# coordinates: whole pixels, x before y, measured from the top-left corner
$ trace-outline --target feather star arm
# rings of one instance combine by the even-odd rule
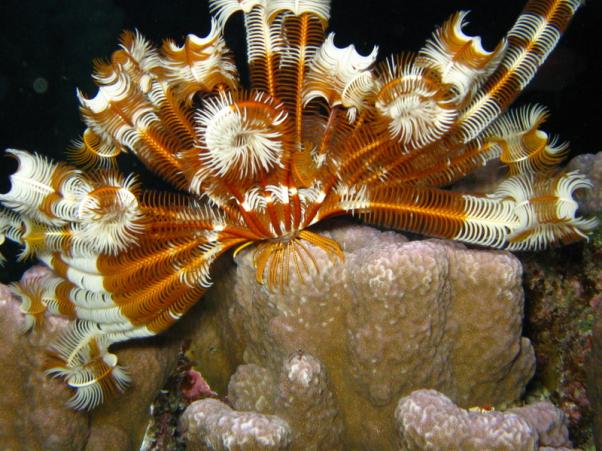
[[[284,290],[292,270],[300,276],[319,269],[312,252],[324,252],[334,259],[345,258],[339,243],[308,229],[328,217],[350,214],[372,224],[498,248],[538,249],[583,238],[597,225],[596,220],[578,217],[573,191],[591,186],[583,175],[562,172],[557,166],[567,154],[568,145],[540,130],[548,111],[537,105],[506,111],[548,55],[582,2],[578,0],[530,0],[505,39],[490,52],[484,49],[479,38],[464,34],[465,12],[456,13],[437,30],[419,52],[391,56],[376,64],[377,48],[363,57],[352,46],[336,47],[333,34],[325,35],[331,8],[328,0],[209,0],[215,17],[206,38],[188,34],[182,46],[168,39],[157,49],[137,32],[124,32],[120,47],[107,62],[97,62],[93,78],[99,89],[93,98],[78,92],[81,114],[87,127],[78,145],[69,151],[76,167],[23,151],[8,150],[20,163],[9,192],[0,196],[0,244],[7,238],[24,246],[20,258],[35,257],[52,269],[53,275],[14,285],[28,329],[36,329],[47,313],[64,315],[74,322],[53,346],[47,374],[63,378],[75,391],[69,405],[77,409],[93,409],[109,395],[124,390],[130,379],[109,348],[115,343],[160,333],[179,319],[209,289],[212,262],[231,249],[236,254],[253,245],[257,282]],[[488,195],[461,194],[443,189],[493,159],[508,168],[505,179]],[[244,16],[251,87],[241,87],[233,57],[222,35],[226,21],[238,11]],[[116,168],[116,156],[129,152],[155,174],[171,183],[178,193],[146,191],[134,175],[123,176]]]
[[[530,0],[507,36],[508,46],[498,68],[487,81],[484,88],[470,105],[461,113],[456,133],[465,143],[476,138],[500,113],[504,111],[533,78],[537,70],[541,66],[555,46],[578,8],[583,4],[583,0]]]
[[[117,364],[116,357],[107,350],[112,343],[157,334],[169,327],[199,299],[210,284],[209,271],[212,261],[228,249],[254,237],[239,224],[228,218],[221,212],[184,195],[159,195],[141,192],[114,173],[94,178],[83,173],[19,151],[13,151],[19,162],[19,169],[12,177],[12,190],[3,197],[3,202],[21,213],[19,225],[13,216],[12,228],[23,230],[10,235],[25,245],[25,253],[36,256],[53,270],[57,277],[51,281],[37,279],[15,291],[23,300],[23,308],[34,325],[46,308],[53,313],[62,314],[77,320],[75,324],[55,345],[49,374],[61,376],[77,391],[69,404],[76,408],[93,408],[109,393],[122,390],[127,380],[126,374]],[[40,190],[27,197],[21,194],[25,186],[38,186]]]

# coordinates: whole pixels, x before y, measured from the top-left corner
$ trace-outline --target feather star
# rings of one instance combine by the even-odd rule
[[[69,404],[76,409],[94,409],[108,394],[124,390],[130,379],[109,348],[116,342],[155,335],[167,329],[201,298],[209,286],[212,263],[223,254],[253,246],[257,281],[270,289],[285,289],[292,270],[300,277],[318,269],[312,254],[319,251],[341,260],[345,255],[337,242],[311,230],[311,226],[329,217],[351,214],[370,224],[486,246],[514,250],[539,249],[584,238],[596,225],[596,220],[578,217],[573,191],[591,186],[584,176],[557,168],[569,147],[540,129],[548,113],[541,105],[507,111],[548,55],[582,2],[578,0],[530,0],[507,35],[491,52],[483,49],[479,38],[464,34],[465,12],[456,13],[437,29],[418,54],[406,53],[377,61],[377,48],[363,56],[352,46],[337,48],[333,34],[326,34],[330,11],[329,0],[209,0],[213,24],[207,37],[188,35],[182,45],[167,40],[157,49],[136,32],[123,33],[120,46],[108,62],[97,62],[93,78],[99,89],[93,98],[78,91],[81,113],[87,127],[77,148],[70,150],[74,166],[23,151],[8,149],[19,162],[8,193],[1,195],[0,242],[7,238],[23,245],[21,258],[35,256],[53,270],[53,275],[14,285],[29,329],[44,319],[45,311],[74,319],[66,332],[53,345],[47,374],[63,378],[75,392]],[[251,88],[241,86],[236,66],[222,34],[226,21],[238,11],[244,14]],[[448,186],[493,159],[505,166],[506,176],[493,193],[480,195],[448,191]],[[120,153],[130,153],[174,188],[173,192],[146,191],[134,175],[122,175],[114,162]]]

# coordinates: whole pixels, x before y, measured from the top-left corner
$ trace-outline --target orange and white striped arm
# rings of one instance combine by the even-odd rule
[[[513,250],[542,249],[558,243],[566,243],[585,238],[598,225],[596,218],[586,219],[576,216],[578,206],[572,195],[576,189],[591,188],[591,182],[578,173],[566,173],[553,177],[521,174],[508,178],[492,195],[478,196],[419,186],[403,184],[375,187],[357,185],[352,187],[341,184],[324,202],[321,217],[337,215],[344,211],[358,216],[368,223],[472,244]]]
[[[169,327],[200,299],[210,283],[210,268],[215,259],[230,248],[258,238],[243,225],[241,217],[229,216],[199,201],[183,195],[143,193],[132,179],[125,179],[113,170],[93,177],[83,172],[22,151],[11,151],[20,163],[17,172],[11,176],[11,190],[1,198],[3,204],[21,215],[0,213],[0,234],[24,245],[23,256],[35,256],[53,270],[56,277],[49,279],[33,279],[16,287],[29,328],[42,321],[45,312],[64,315],[75,320],[74,324],[56,343],[48,373],[63,377],[76,392],[69,404],[78,409],[90,409],[99,404],[109,393],[123,390],[128,377],[108,348],[114,343],[157,334]]]
[[[480,89],[472,102],[462,110],[454,127],[454,136],[462,142],[466,143],[474,139],[498,116],[503,113],[530,81],[556,45],[578,8],[583,4],[583,0],[530,0],[507,36],[507,46],[499,66]]]
[[[355,162],[355,172],[358,176],[346,180],[356,183],[395,185],[399,183],[418,184],[422,186],[443,186],[453,183],[492,160],[497,159],[508,168],[509,175],[528,173],[537,174],[550,174],[555,172],[568,153],[568,143],[559,141],[556,137],[540,129],[547,116],[546,109],[538,105],[529,105],[515,110],[511,110],[499,117],[483,132],[481,137],[467,144],[442,142],[429,146],[421,151],[407,154],[396,152],[390,143],[373,146],[370,158],[378,162],[380,168],[371,172],[360,166],[366,159],[358,159],[353,156],[345,158],[345,162],[351,161]],[[350,140],[348,147],[361,151],[362,147]],[[372,143],[378,142],[373,138]]]
[[[179,158],[179,153],[194,147],[194,124],[190,106],[196,93],[208,93],[219,88],[237,89],[239,85],[237,70],[232,56],[224,41],[219,27],[214,20],[210,34],[204,38],[189,34],[181,47],[172,41],[165,41],[161,49],[156,49],[138,33],[127,32],[123,34],[120,49],[114,52],[110,62],[96,62],[94,80],[100,90],[90,99],[78,90],[82,118],[88,127],[80,141],[71,152],[74,161],[87,166],[96,165],[107,166],[122,152],[131,152],[148,168],[178,188],[185,189],[189,186],[183,174],[183,165]]]

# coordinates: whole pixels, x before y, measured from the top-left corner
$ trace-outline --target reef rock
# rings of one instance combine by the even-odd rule
[[[588,360],[588,397],[591,403],[594,412],[593,427],[594,438],[596,445],[596,449],[602,449],[602,355],[602,303],[600,303],[594,311],[595,320],[592,333],[592,347],[591,354]]]
[[[417,390],[400,400],[395,411],[395,417],[401,449],[408,450],[430,449],[474,451],[488,449],[504,449],[518,451],[526,451],[548,449],[572,449],[572,445],[568,438],[566,419],[562,411],[548,402],[541,402],[503,412],[493,411],[471,411],[457,407],[449,398],[434,390]]]
[[[0,448],[14,450],[84,450],[88,451],[105,450],[125,451],[139,449],[149,417],[149,406],[175,366],[179,349],[179,342],[169,336],[161,337],[141,343],[131,343],[127,348],[117,352],[119,359],[125,363],[132,380],[132,385],[124,395],[108,400],[99,408],[92,412],[77,412],[65,406],[71,394],[63,382],[47,378],[44,374],[43,366],[48,346],[67,325],[67,321],[58,317],[46,316],[40,327],[28,333],[23,333],[24,317],[20,311],[18,300],[5,285],[0,285],[0,393]],[[36,267],[25,274],[24,278],[43,274],[48,271],[42,267]]]
[[[345,262],[332,259],[316,247],[311,249],[319,269],[301,279],[293,268],[287,288],[272,291],[256,282],[252,249],[238,254],[235,266],[222,268],[204,302],[203,312],[192,334],[191,354],[214,391],[226,395],[234,409],[199,401],[190,407],[182,424],[190,441],[217,450],[208,443],[225,443],[226,437],[214,438],[222,432],[210,428],[217,416],[234,423],[241,414],[263,420],[280,439],[278,447],[290,439],[289,449],[394,449],[396,442],[395,409],[399,399],[420,388],[432,388],[444,393],[461,407],[496,405],[518,399],[534,371],[534,354],[529,340],[520,336],[523,311],[520,262],[507,251],[467,250],[464,246],[439,240],[409,241],[399,234],[351,224],[324,232],[340,243],[345,252]],[[284,422],[275,422],[274,415]],[[241,446],[236,449],[255,449]]]

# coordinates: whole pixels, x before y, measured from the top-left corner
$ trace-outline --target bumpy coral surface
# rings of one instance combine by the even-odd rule
[[[395,412],[401,450],[419,450],[426,449],[475,451],[487,449],[522,451],[528,451],[540,449],[573,449],[568,438],[568,431],[563,413],[549,402],[541,402],[524,407],[512,409],[505,412],[487,412],[469,411],[458,407],[450,399],[434,390],[418,390],[400,400]]]
[[[67,321],[58,317],[47,317],[41,322],[35,334],[23,335],[26,320],[21,312],[20,303],[5,285],[0,285],[0,378],[1,382],[0,413],[0,448],[15,450],[33,450],[37,449],[62,451],[129,450],[138,449],[149,418],[149,406],[175,365],[178,350],[177,341],[167,338],[133,346],[119,352],[120,356],[127,356],[133,363],[130,375],[133,381],[133,388],[120,401],[113,399],[92,413],[76,412],[66,406],[71,392],[57,380],[47,378],[43,373],[47,343],[68,327]],[[22,283],[33,277],[44,277],[49,275],[46,269],[37,267],[25,274]]]
[[[461,245],[436,240],[408,241],[397,233],[380,231],[364,226],[338,226],[323,233],[341,243],[346,255],[344,263],[334,262],[324,254],[315,254],[320,273],[313,272],[304,282],[293,273],[285,292],[272,292],[256,282],[251,251],[238,254],[236,267],[228,269],[219,277],[193,338],[193,357],[214,389],[223,393],[228,382],[228,397],[235,411],[221,409],[219,414],[230,419],[240,411],[279,416],[291,429],[291,449],[302,449],[309,444],[330,449],[369,446],[373,449],[391,449],[395,441],[393,414],[398,399],[418,388],[430,387],[442,391],[463,407],[498,404],[518,399],[534,370],[534,356],[529,340],[520,337],[523,306],[520,263],[513,255],[502,251],[468,250]],[[215,417],[188,413],[187,434],[203,434]],[[215,440],[196,436],[195,442]],[[205,411],[201,405],[193,411]],[[190,418],[197,418],[194,428]]]
[[[290,428],[285,421],[274,415],[264,415],[252,412],[237,412],[218,400],[208,399],[195,403],[187,409],[182,419],[181,426],[184,435],[188,437],[187,449],[194,450],[219,450],[242,449],[251,450],[255,449],[268,450],[287,450],[292,436]]]
[[[4,448],[19,450],[24,449],[73,450],[80,449],[85,445],[88,431],[87,418],[82,414],[65,409],[65,404],[69,397],[69,392],[57,380],[50,380],[38,369],[42,367],[47,341],[58,334],[66,325],[67,321],[58,317],[49,319],[45,324],[44,329],[34,336],[23,337],[24,318],[19,308],[19,303],[6,285],[0,285],[0,379],[1,383],[0,412],[0,442]]]

